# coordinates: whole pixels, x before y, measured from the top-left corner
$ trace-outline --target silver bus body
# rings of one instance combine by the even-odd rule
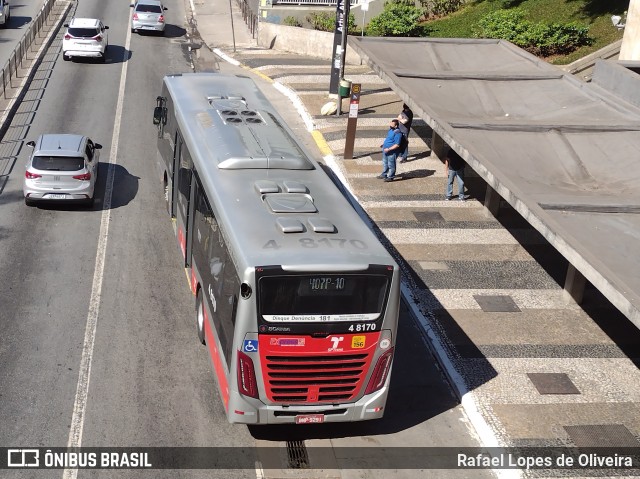
[[[201,340],[207,344],[230,423],[259,424],[335,422],[374,419],[383,416],[388,391],[398,322],[400,278],[396,263],[323,170],[292,134],[273,106],[249,77],[216,73],[191,73],[165,77],[154,114],[168,212],[174,217],[177,238],[196,302],[198,330]]]

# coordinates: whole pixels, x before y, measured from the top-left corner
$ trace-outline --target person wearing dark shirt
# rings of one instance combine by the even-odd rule
[[[403,163],[407,161],[408,153],[408,146],[409,142],[408,140],[409,134],[411,130],[411,126],[413,118],[413,113],[411,109],[405,104],[403,104],[403,109],[400,113],[397,118],[399,122],[399,129],[403,136],[403,141],[401,147],[401,151],[398,156],[400,159],[400,163]]]
[[[382,179],[386,182],[392,182],[395,176],[396,166],[396,159],[399,152],[402,135],[398,128],[398,120],[393,118],[390,122],[386,138],[381,146],[382,150],[382,161],[383,171],[377,178]]]
[[[464,201],[466,198],[464,194],[464,174],[465,162],[460,155],[450,148],[446,160],[445,161],[445,168],[446,166],[448,180],[446,190],[446,200],[451,200],[453,193],[453,183],[455,178],[457,178],[458,188],[458,197],[460,201]]]

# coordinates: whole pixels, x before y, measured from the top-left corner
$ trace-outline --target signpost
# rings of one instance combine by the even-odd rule
[[[357,83],[351,85],[351,91],[350,98],[346,137],[345,142],[344,159],[353,159],[353,154],[359,107],[359,103],[361,92],[361,84]]]
[[[348,19],[350,7],[350,0],[337,0],[336,9],[336,21],[335,25],[331,75],[330,80],[329,93],[338,95],[339,82],[342,77],[344,69],[348,23]]]

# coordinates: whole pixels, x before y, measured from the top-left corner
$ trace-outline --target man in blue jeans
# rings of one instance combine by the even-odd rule
[[[445,160],[445,169],[446,167],[448,177],[446,191],[446,200],[451,200],[453,195],[453,183],[455,178],[457,178],[458,186],[458,197],[460,201],[465,201],[466,197],[464,193],[464,169],[466,164],[460,155],[453,150],[450,149]]]
[[[400,151],[400,147],[402,135],[398,127],[398,119],[391,119],[389,126],[389,130],[385,139],[381,146],[382,150],[382,161],[383,171],[377,178],[382,179],[386,182],[390,182],[394,180],[396,168],[396,162],[397,156]]]
[[[402,150],[399,154],[398,158],[400,163],[404,163],[407,162],[408,152],[408,143],[409,145],[408,137],[411,130],[412,123],[413,117],[413,113],[411,109],[405,104],[403,104],[403,109],[397,118],[399,122],[398,126],[400,131],[404,138],[402,147],[403,146]]]

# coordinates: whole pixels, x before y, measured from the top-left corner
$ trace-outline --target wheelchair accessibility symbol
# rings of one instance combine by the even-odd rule
[[[244,340],[243,347],[243,351],[246,352],[257,352],[258,350],[258,340]]]

